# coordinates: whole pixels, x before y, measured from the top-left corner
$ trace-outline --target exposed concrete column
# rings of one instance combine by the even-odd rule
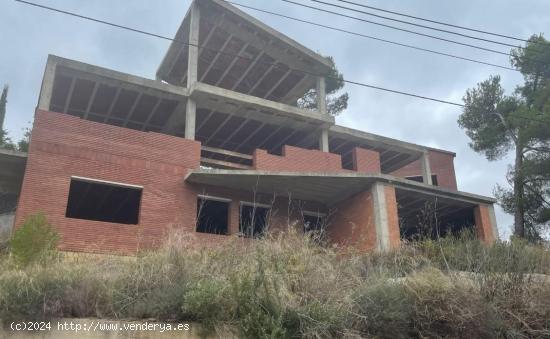
[[[317,107],[319,112],[323,114],[327,114],[326,93],[326,82],[324,77],[319,76],[317,79],[316,89],[317,93]]]
[[[47,61],[44,77],[42,83],[40,92],[38,105],[38,109],[43,110],[50,111],[50,105],[53,89],[56,67],[56,63],[49,58],[48,63]]]
[[[431,169],[428,152],[426,150],[421,157],[420,162],[421,160],[421,166],[423,181],[423,183],[431,185],[433,185],[432,178],[432,174]]]
[[[319,139],[319,149],[324,152],[329,152],[329,142],[328,129],[326,128],[324,128],[321,132]]]
[[[185,138],[188,139],[194,140],[195,138],[196,113],[196,105],[195,101],[190,98],[187,101],[185,119]]]
[[[198,77],[199,38],[200,14],[200,10],[197,1],[195,0],[192,4],[191,8],[190,19],[189,44],[188,51],[187,86],[189,89],[197,81]]]
[[[199,37],[200,15],[200,10],[196,0],[192,3],[190,17],[189,45],[188,50],[187,86],[190,89],[198,80]],[[195,139],[196,118],[196,102],[190,96],[187,101],[185,120],[185,138],[193,140]]]
[[[374,220],[376,231],[376,249],[381,252],[386,252],[399,246],[400,242],[400,234],[397,211],[397,205],[395,193],[395,188],[376,181],[372,186],[371,190],[373,205]]]

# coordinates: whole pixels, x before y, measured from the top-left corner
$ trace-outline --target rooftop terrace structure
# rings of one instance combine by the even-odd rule
[[[389,250],[398,246],[401,238],[413,238],[421,232],[419,217],[429,208],[439,221],[437,233],[456,232],[465,227],[474,227],[481,239],[489,243],[498,238],[492,198],[457,191],[453,162],[455,153],[422,146],[336,125],[326,108],[325,76],[332,66],[328,60],[223,1],[215,0],[194,0],[157,72],[155,81],[55,56],[49,56],[40,93],[28,155],[19,161],[26,171],[21,186],[15,224],[19,227],[28,215],[41,210],[62,235],[60,246],[63,250],[128,253],[158,245],[169,230],[177,229],[195,235],[197,245],[214,245],[234,234],[249,237],[262,236],[266,231],[296,227],[306,232],[323,229],[329,242],[369,250]],[[313,88],[318,92],[317,110],[298,108],[297,100]],[[8,161],[8,155],[0,155],[0,162]]]

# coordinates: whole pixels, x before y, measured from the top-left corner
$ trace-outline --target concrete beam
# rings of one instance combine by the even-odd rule
[[[242,189],[258,186],[258,192],[267,193],[276,193],[284,195],[289,192],[293,192],[293,196],[300,199],[316,201],[331,204],[347,199],[354,194],[364,190],[369,187],[375,182],[381,182],[400,191],[405,190],[412,197],[418,197],[437,198],[463,206],[466,204],[471,207],[481,204],[490,205],[497,201],[492,198],[443,188],[438,186],[428,185],[388,175],[351,172],[328,173],[312,172],[298,172],[282,171],[278,172],[257,170],[241,171],[205,170],[192,170],[186,177],[185,181],[237,189]]]
[[[191,6],[190,19],[190,23],[188,57],[187,80],[187,87],[190,88],[193,84],[197,82],[198,72],[199,42],[200,13],[200,10],[197,1],[194,1]]]
[[[50,56],[49,55],[45,70],[40,91],[38,105],[38,109],[43,110],[50,110],[51,97],[52,97],[55,75],[57,63],[55,59]]]
[[[77,61],[63,58],[53,55],[49,55],[48,60],[48,65],[44,76],[43,89],[41,92],[41,98],[43,97],[42,92],[46,94],[50,93],[50,97],[44,96],[43,103],[48,105],[44,110],[49,110],[49,100],[51,99],[51,89],[49,89],[50,84],[53,90],[53,83],[55,72],[62,70],[65,71],[78,71],[78,78],[107,83],[113,86],[124,86],[129,88],[144,91],[145,94],[157,95],[160,91],[167,95],[172,94],[174,98],[183,96],[187,97],[189,92],[186,88],[172,85],[162,82],[133,75],[116,71],[101,67]],[[67,72],[69,76],[75,76],[73,72]],[[44,81],[51,76],[51,81]],[[43,109],[41,104],[39,109]]]
[[[319,139],[319,149],[324,152],[329,152],[329,144],[328,129],[324,128],[326,129],[322,129],[321,132]]]
[[[326,82],[324,77],[317,77],[316,87],[317,95],[317,107],[318,111],[322,114],[327,114],[326,90]]]
[[[334,124],[334,117],[302,109],[281,103],[268,100],[237,92],[197,82],[190,90],[193,98],[200,102],[209,108],[206,104],[213,103],[218,106],[219,101],[223,101],[236,104],[245,108],[249,107],[264,112],[273,112],[273,115],[279,115],[304,121],[314,124]],[[263,120],[260,116],[258,119]]]
[[[429,156],[427,151],[425,151],[421,157],[420,162],[421,160],[421,168],[423,180],[423,183],[430,185],[433,185],[432,179],[431,164],[430,166]]]
[[[185,116],[185,138],[187,139],[194,140],[195,138],[196,113],[196,101],[190,98],[187,101],[186,111]]]

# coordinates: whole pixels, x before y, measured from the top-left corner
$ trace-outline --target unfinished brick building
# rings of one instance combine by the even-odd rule
[[[48,58],[40,95],[15,218],[16,228],[30,215],[41,210],[61,234],[60,247],[65,250],[127,253],[157,245],[169,231],[175,228],[194,234],[197,244],[215,244],[236,234],[246,237],[261,236],[268,229],[296,227],[306,232],[325,228],[328,241],[365,250],[389,250],[399,245],[400,239],[414,237],[435,215],[439,233],[455,232],[465,227],[474,227],[481,239],[490,243],[498,236],[492,198],[458,191],[453,164],[454,153],[400,141],[336,125],[326,108],[325,77],[331,66],[328,60],[223,1],[215,0],[196,0],[189,10],[153,80],[53,56]],[[317,110],[300,109],[297,100],[314,88],[317,92]]]

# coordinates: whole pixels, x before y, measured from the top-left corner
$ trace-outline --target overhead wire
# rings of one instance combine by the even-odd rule
[[[520,71],[514,68],[496,64],[461,56],[443,52],[403,43],[368,35],[331,26],[307,20],[294,17],[271,11],[266,10],[235,2],[226,0],[226,2],[236,6],[284,18],[291,20],[308,24],[344,33],[378,41],[395,45],[431,53],[444,56],[476,63],[519,72]]]
[[[458,45],[464,46],[489,52],[507,56],[512,58],[515,57],[513,54],[481,46],[449,39],[442,37],[438,36],[415,31],[390,25],[361,18],[333,11],[326,9],[313,6],[297,2],[290,0],[281,0],[281,1],[298,6],[311,9],[322,12],[355,20],[396,30],[401,31],[412,34],[426,37]],[[531,60],[538,63],[544,63],[540,60],[527,57],[525,59]]]
[[[524,42],[530,42],[530,40],[522,38],[515,37],[510,35],[506,35],[469,27],[453,24],[447,22],[415,16],[401,12],[393,11],[384,9],[377,7],[371,6],[356,2],[347,0],[335,0],[337,1],[374,10],[410,18],[417,20],[433,23],[446,26],[460,29],[467,30],[474,32],[486,34],[514,40]]]
[[[409,21],[393,18],[348,7],[320,0],[310,0],[310,1],[350,11],[391,21],[397,22],[418,27],[426,29],[433,30],[445,33],[459,36],[471,39],[492,43],[514,48],[522,47],[516,45],[489,39],[462,33],[425,25]]]
[[[230,53],[191,43],[181,40],[172,38],[158,34],[107,21],[76,13],[63,10],[32,2],[23,0],[13,0],[16,2],[71,16],[90,21],[103,24],[117,28],[174,42],[196,48],[210,50],[222,54],[251,61],[255,59],[244,56],[238,54]],[[456,106],[460,107],[464,107],[466,105],[450,101],[426,96],[403,91],[391,89],[379,86],[372,85],[360,82],[333,77],[304,70],[292,68],[285,66],[287,70],[291,70],[318,77],[324,77],[329,79],[340,80],[347,83],[363,87],[370,88],[393,93],[417,98]],[[549,121],[542,120],[525,117],[515,116],[513,117],[534,121],[538,121],[544,123],[550,123]],[[269,62],[262,62],[275,67],[280,67],[280,64]]]

